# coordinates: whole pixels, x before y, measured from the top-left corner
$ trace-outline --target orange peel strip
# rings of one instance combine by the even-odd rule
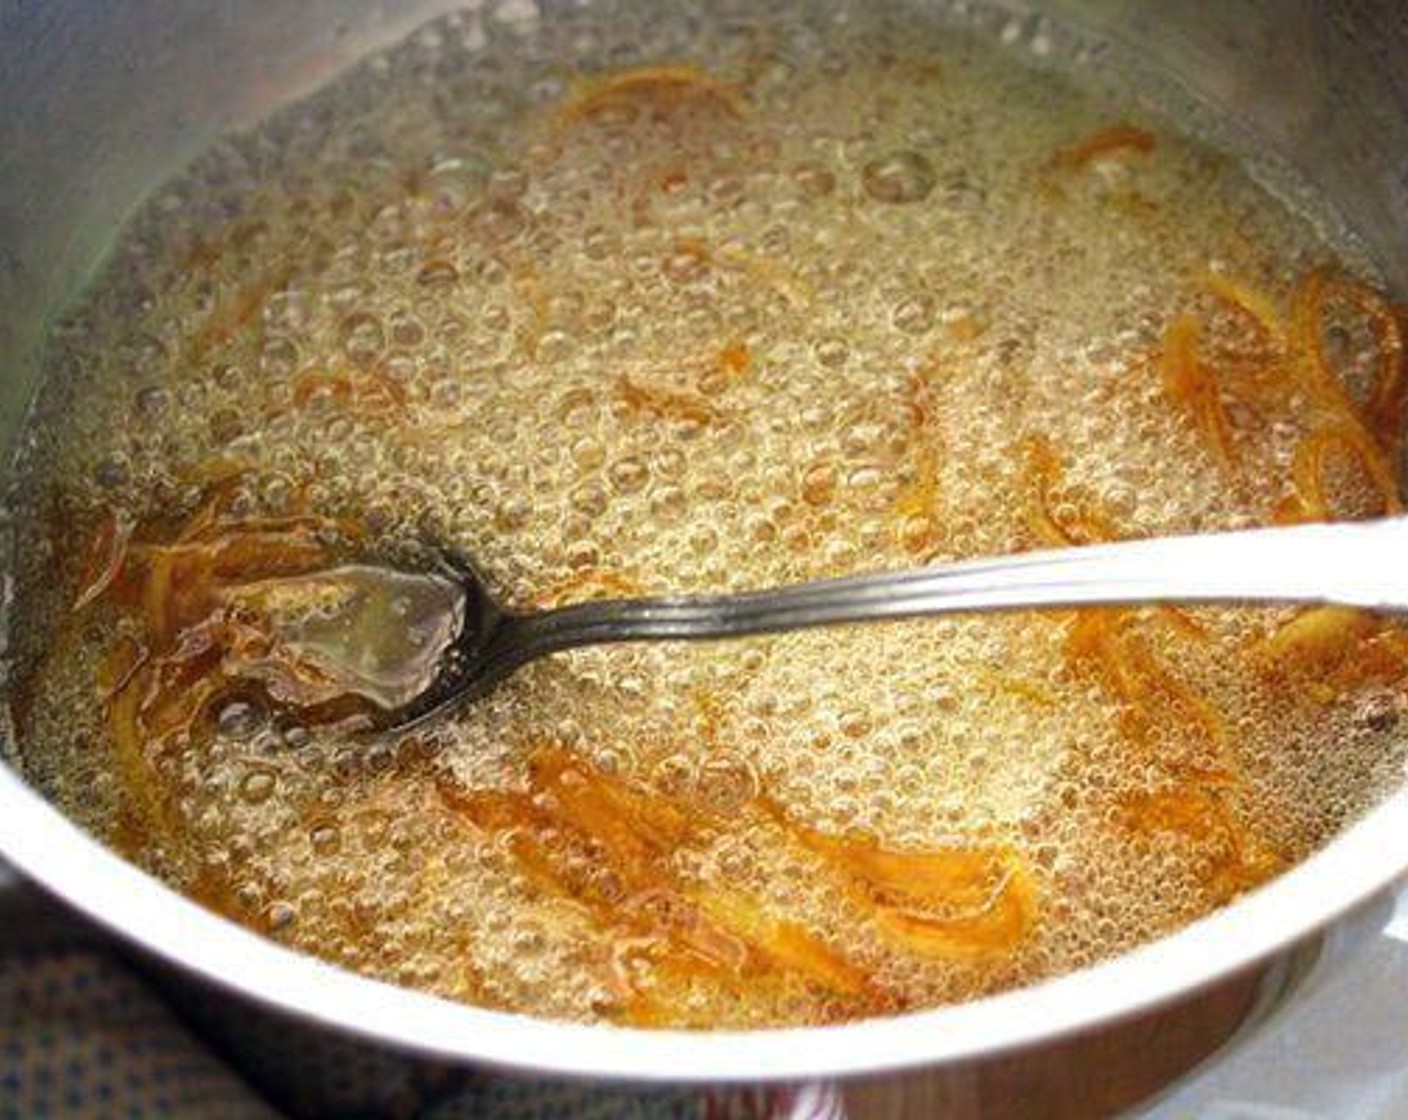
[[[1359,429],[1349,442],[1357,449],[1365,449],[1364,463],[1382,489],[1382,480],[1393,480],[1387,490],[1397,494],[1397,484],[1388,461],[1401,444],[1402,393],[1404,353],[1401,328],[1391,307],[1366,287],[1322,269],[1309,271],[1298,286],[1292,302],[1292,341],[1299,360],[1295,365],[1305,386],[1321,405],[1334,413],[1341,427]],[[1334,370],[1325,349],[1322,328],[1325,303],[1334,294],[1346,299],[1368,314],[1381,347],[1380,366],[1364,413]]]
[[[510,833],[515,858],[530,879],[543,888],[586,907],[604,929],[622,931],[618,944],[666,969],[704,975],[727,986],[746,973],[781,971],[843,996],[880,996],[864,973],[794,922],[770,916],[756,901],[735,891],[680,882],[668,869],[669,856],[695,839],[700,820],[670,799],[633,789],[619,778],[600,773],[559,747],[536,750],[529,762],[529,790],[523,793],[465,792],[440,782],[441,800],[477,827]],[[545,828],[575,837],[596,862],[618,876],[625,898],[607,897],[534,837]],[[673,1016],[663,996],[634,993],[623,1011],[627,1018],[665,1021]]]
[[[742,119],[746,115],[747,104],[738,87],[711,74],[699,67],[687,64],[643,66],[581,80],[573,94],[559,109],[559,120],[569,123],[586,119],[613,105],[635,102],[644,102],[662,108],[673,109],[692,103],[713,104],[734,119]]]
[[[1330,453],[1337,448],[1345,452],[1359,464],[1382,500],[1384,514],[1396,514],[1404,511],[1397,480],[1389,464],[1362,425],[1355,421],[1325,427],[1309,433],[1295,449],[1292,466],[1292,481],[1303,520],[1330,520],[1333,514],[1324,484],[1324,476]]]
[[[80,611],[101,597],[117,582],[125,562],[133,528],[132,522],[109,511],[102,520],[90,543],[84,569],[79,581],[79,590],[73,602],[72,611]]]
[[[702,397],[694,393],[654,386],[646,386],[622,374],[616,381],[616,397],[632,412],[669,420],[684,421],[706,425],[715,421],[718,415],[714,408]]]
[[[1284,868],[1285,858],[1249,834],[1222,797],[1211,791],[1194,788],[1177,788],[1159,792],[1134,794],[1123,799],[1122,806],[1126,826],[1143,833],[1172,832],[1211,848],[1215,854],[1206,885],[1219,903],[1225,903],[1260,884]]]
[[[1217,383],[1197,358],[1198,328],[1197,321],[1187,314],[1174,319],[1165,331],[1161,364],[1164,391],[1171,400],[1190,411],[1205,442],[1225,467],[1236,466],[1238,454]]]
[[[1088,670],[1118,699],[1128,704],[1146,719],[1156,720],[1169,702],[1202,730],[1205,738],[1215,747],[1220,748],[1226,739],[1225,721],[1209,701],[1171,675],[1158,661],[1142,639],[1128,632],[1130,612],[1116,608],[1094,608],[1080,611],[1071,625],[1065,644],[1066,660],[1073,671]]]
[[[858,899],[874,912],[878,927],[915,952],[952,958],[982,957],[1013,952],[1034,927],[1037,917],[1037,894],[1029,869],[1020,855],[1004,845],[979,845],[907,851],[886,848],[871,836],[837,838],[799,824],[773,803],[763,799],[761,808],[798,842],[847,876]]]
[[[1269,297],[1250,285],[1219,272],[1208,270],[1201,275],[1202,283],[1210,293],[1227,305],[1236,310],[1256,326],[1268,342],[1277,347],[1283,346],[1285,339],[1285,324],[1282,317]]]
[[[1383,628],[1381,622],[1369,612],[1349,607],[1325,606],[1303,611],[1259,642],[1255,648],[1257,655],[1268,661],[1282,663],[1318,664],[1341,659]]]
[[[1078,170],[1097,160],[1124,154],[1151,154],[1154,150],[1158,141],[1152,132],[1124,122],[1120,122],[1096,131],[1080,141],[1058,151],[1050,161],[1050,167],[1065,170]]]
[[[1063,466],[1054,448],[1044,436],[1037,435],[1026,438],[1025,445],[1027,478],[1033,498],[1028,511],[1028,524],[1039,542],[1052,547],[1063,547],[1119,539],[1119,534],[1108,515],[1099,506],[1089,503],[1063,522],[1053,512],[1051,495],[1063,480]]]

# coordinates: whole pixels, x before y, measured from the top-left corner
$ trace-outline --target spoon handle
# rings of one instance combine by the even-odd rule
[[[580,645],[652,639],[700,640],[955,612],[1167,602],[1288,602],[1323,603],[1408,612],[1408,516],[1353,523],[1316,524],[1189,536],[1145,539],[944,564],[917,569],[831,579],[742,594],[647,598],[586,603],[513,619],[514,643],[527,658]]]

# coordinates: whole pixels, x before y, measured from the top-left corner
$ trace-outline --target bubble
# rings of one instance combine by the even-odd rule
[[[216,726],[221,735],[234,739],[248,739],[263,726],[263,715],[253,704],[239,700],[233,700],[221,706],[216,715]]]
[[[935,307],[932,299],[924,295],[918,295],[905,298],[895,305],[891,318],[896,328],[904,333],[914,335],[921,334],[929,330],[934,325]]]
[[[829,462],[820,462],[812,465],[806,469],[801,481],[801,492],[803,500],[811,506],[824,506],[833,499],[838,481],[838,474],[835,465]]]
[[[299,723],[287,720],[280,729],[280,737],[284,746],[293,749],[297,749],[308,745],[311,741],[312,736],[308,728]]]
[[[671,755],[660,760],[655,766],[651,774],[652,785],[661,793],[669,797],[683,797],[695,786],[696,770],[694,763],[684,755]]]
[[[595,566],[600,562],[600,552],[596,544],[590,541],[575,541],[567,548],[567,562],[573,568],[580,569]]]
[[[683,490],[675,486],[663,486],[654,490],[651,495],[650,508],[652,517],[663,523],[677,523],[688,511],[688,499]]]
[[[130,478],[130,472],[126,463],[116,458],[108,458],[99,463],[92,474],[97,485],[105,489],[115,489],[127,484]]]
[[[866,193],[874,200],[892,204],[906,204],[921,201],[930,194],[936,184],[936,175],[930,162],[921,154],[908,150],[902,150],[871,160],[862,168],[862,182]]]
[[[777,539],[777,526],[772,520],[764,516],[754,515],[748,518],[745,524],[745,530],[748,537],[759,544],[765,544]]]
[[[136,410],[141,417],[153,419],[160,417],[169,407],[171,398],[169,392],[160,386],[150,386],[139,391],[134,400]]]
[[[246,803],[256,805],[270,799],[277,786],[276,775],[270,770],[251,770],[240,782],[240,796]]]
[[[361,364],[368,364],[380,354],[384,344],[384,336],[381,322],[376,316],[366,312],[354,312],[343,319],[340,327],[343,353],[352,361]]]
[[[259,884],[251,881],[239,883],[235,890],[235,898],[244,909],[252,911],[258,909],[263,901],[264,893]]]
[[[697,793],[717,811],[737,811],[750,803],[756,796],[759,786],[756,773],[743,759],[724,757],[707,762],[699,769],[696,785]]]
[[[933,517],[927,514],[912,514],[905,517],[900,526],[899,533],[899,540],[905,551],[915,554],[925,552],[936,543],[939,533],[939,526]]]
[[[416,274],[417,283],[426,288],[446,288],[455,284],[460,278],[458,269],[452,262],[441,259],[432,259],[421,265]]]
[[[306,326],[311,314],[311,304],[306,292],[286,289],[271,294],[265,302],[263,310],[263,318],[267,329],[276,333],[295,332]]]
[[[677,245],[661,262],[661,270],[666,278],[678,284],[690,283],[701,279],[708,269],[708,257],[703,247],[691,244]]]
[[[573,492],[571,499],[572,508],[587,517],[594,518],[601,516],[608,507],[608,498],[606,492],[599,486],[593,483],[589,483],[579,487]]]
[[[546,363],[563,361],[575,351],[577,339],[569,332],[560,330],[549,330],[542,335],[537,344],[536,356],[539,361]]]
[[[851,711],[842,714],[838,724],[843,734],[852,739],[862,739],[870,733],[873,725],[868,714],[862,711]]]
[[[221,445],[229,444],[242,435],[245,429],[244,420],[240,413],[232,409],[223,409],[216,412],[211,416],[209,425],[211,434],[217,443]]]
[[[488,201],[475,207],[470,216],[470,223],[475,232],[487,243],[493,245],[504,245],[521,237],[529,227],[529,217],[517,203],[501,198]]]
[[[275,901],[268,905],[266,916],[269,928],[274,932],[281,932],[286,930],[294,924],[298,916],[298,910],[291,904],[284,901]]]
[[[426,334],[423,324],[413,315],[405,311],[399,311],[392,314],[388,320],[389,338],[394,345],[409,349],[417,347],[424,341]]]
[[[836,184],[835,174],[821,164],[809,162],[800,165],[793,171],[794,179],[805,196],[818,197],[829,195],[834,191]]]
[[[829,337],[819,341],[813,349],[818,362],[823,366],[830,369],[835,369],[845,364],[850,354],[850,348],[843,338]]]
[[[574,462],[583,469],[590,469],[601,465],[605,457],[605,449],[599,440],[590,436],[583,436],[572,442],[571,449],[571,455]]]
[[[619,493],[636,493],[644,487],[649,477],[648,468],[640,458],[628,457],[613,462],[608,470],[608,476],[614,489]]]
[[[614,235],[608,230],[599,227],[585,231],[581,242],[584,254],[590,259],[600,261],[610,258],[617,252],[618,243]]]
[[[527,191],[531,181],[527,172],[517,166],[492,169],[488,181],[488,192],[492,197],[510,199],[520,199]]]
[[[328,824],[322,824],[313,828],[309,834],[310,845],[315,853],[322,856],[332,855],[341,848],[341,836],[339,831],[335,826]]]

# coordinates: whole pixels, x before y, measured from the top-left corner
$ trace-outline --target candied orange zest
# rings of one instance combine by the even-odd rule
[[[1197,359],[1198,331],[1197,320],[1187,314],[1175,318],[1165,331],[1161,364],[1164,391],[1170,399],[1190,412],[1205,442],[1223,466],[1234,467],[1239,458],[1217,382],[1206,367]]]
[[[1045,707],[1055,706],[1059,701],[1057,694],[1046,686],[1030,679],[997,670],[988,666],[979,665],[973,670],[977,676],[988,684],[996,691]]]
[[[593,838],[633,872],[648,878],[647,862],[685,843],[696,830],[686,813],[665,799],[636,792],[621,782],[587,768],[571,754],[559,748],[546,748],[537,752],[529,762],[531,784],[552,794],[557,803],[553,814]]]
[[[1292,341],[1299,358],[1297,370],[1305,387],[1317,398],[1345,411],[1352,410],[1353,404],[1344,385],[1334,373],[1324,352],[1321,325],[1326,293],[1327,273],[1322,269],[1314,269],[1304,276],[1293,293],[1291,320]]]
[[[208,492],[215,488],[230,484],[248,474],[252,468],[250,462],[226,456],[218,455],[198,463],[183,474],[183,479],[200,486]]]
[[[1209,634],[1207,628],[1184,609],[1166,604],[1156,607],[1157,614],[1174,629],[1184,636],[1203,642],[1208,640]]]
[[[692,392],[642,384],[622,374],[616,381],[617,397],[630,411],[659,419],[691,422],[703,425],[711,424],[719,415],[706,399]]]
[[[240,589],[276,577],[302,574],[330,564],[330,553],[317,534],[337,523],[313,516],[236,520],[227,515],[232,479],[213,486],[204,504],[182,525],[168,529],[170,544],[141,540],[150,527],[132,530],[120,577],[87,584],[92,590],[85,603],[107,599],[133,612],[141,634],[122,637],[108,650],[97,676],[129,816],[124,825],[135,843],[177,843],[186,826],[175,804],[160,790],[152,758],[204,731],[210,706],[223,695],[253,690],[303,709],[311,722],[343,721],[356,716],[359,702],[312,664],[285,647],[248,610]]]
[[[967,313],[963,313],[949,320],[945,326],[945,333],[951,339],[957,342],[971,342],[982,336],[987,330],[986,324],[974,315]]]
[[[754,902],[737,893],[714,888],[701,888],[697,894],[703,914],[720,928],[730,931],[783,968],[808,977],[826,989],[852,996],[868,995],[874,990],[867,974],[796,924],[771,917]]]
[[[1320,665],[1342,659],[1358,648],[1367,639],[1383,630],[1383,623],[1370,612],[1347,607],[1325,606],[1302,611],[1258,643],[1254,648],[1258,657],[1269,663],[1304,667]]]
[[[1292,464],[1292,480],[1301,520],[1330,520],[1334,515],[1324,484],[1325,472],[1331,452],[1337,449],[1345,452],[1358,463],[1380,497],[1385,514],[1399,514],[1404,510],[1396,478],[1388,463],[1361,425],[1355,421],[1326,426],[1309,433],[1296,448]]]
[[[1370,635],[1351,648],[1346,656],[1337,659],[1332,656],[1309,683],[1323,686],[1327,691],[1326,702],[1334,702],[1350,690],[1371,685],[1400,685],[1408,675],[1408,635],[1386,623],[1384,628]]]
[[[179,830],[160,788],[155,770],[146,754],[138,715],[142,697],[141,683],[129,676],[123,687],[110,696],[107,703],[107,714],[118,777],[126,796],[124,812],[137,818],[127,822],[128,831],[135,831],[134,844],[139,840],[168,840],[180,834]]]
[[[186,362],[197,361],[227,343],[262,310],[269,297],[286,285],[293,271],[290,267],[269,273],[233,295],[219,300],[203,325],[187,339],[184,354]]]
[[[1384,501],[1386,512],[1401,512],[1402,506],[1397,479],[1392,462],[1401,445],[1403,343],[1400,326],[1388,305],[1366,287],[1321,268],[1309,272],[1299,285],[1293,299],[1292,338],[1298,359],[1296,367],[1307,391],[1335,418],[1309,438],[1296,486],[1307,518],[1323,518],[1330,514],[1320,486],[1318,468],[1328,447],[1337,443],[1357,457]],[[1380,367],[1365,410],[1361,409],[1336,373],[1325,351],[1322,329],[1325,303],[1333,294],[1347,299],[1369,315],[1381,347]]]
[[[738,87],[714,76],[693,64],[643,66],[579,80],[571,95],[558,109],[558,119],[566,124],[587,119],[611,107],[632,103],[658,110],[671,110],[686,106],[706,104],[717,108],[733,119],[742,119],[746,114],[747,104]]]
[[[915,952],[958,959],[1014,952],[1035,926],[1037,915],[1037,894],[1026,861],[1014,850],[1002,845],[967,845],[909,851],[886,848],[870,835],[834,837],[796,822],[774,803],[764,798],[760,806],[800,845],[811,850],[849,879],[858,898],[875,914],[878,927]]]
[[[132,520],[113,511],[106,511],[88,547],[85,561],[79,581],[79,590],[73,601],[72,611],[80,611],[104,595],[118,580],[125,562],[133,528]]]
[[[528,761],[528,788],[520,793],[462,791],[446,780],[438,784],[443,802],[476,827],[507,832],[520,869],[541,888],[584,906],[602,928],[615,932],[618,951],[653,963],[657,977],[664,971],[703,976],[726,987],[746,973],[750,982],[771,972],[796,975],[828,991],[873,1002],[882,996],[864,973],[794,922],[770,916],[759,903],[738,891],[682,881],[669,865],[672,854],[697,841],[708,820],[682,803],[634,788],[618,777],[601,773],[560,747],[550,746],[537,749]],[[631,993],[620,1013],[629,1020],[674,1021],[679,1013],[659,991],[645,995],[623,980]],[[572,859],[539,838],[549,832],[571,837],[597,873],[574,871]],[[616,895],[604,895],[599,884],[604,870],[620,884]]]
[[[1285,322],[1272,301],[1267,295],[1246,283],[1220,272],[1209,270],[1201,275],[1203,286],[1225,304],[1239,312],[1255,326],[1269,344],[1278,348],[1284,345],[1286,334]]]
[[[1124,648],[1120,641],[1121,632],[1127,621],[1127,611],[1115,608],[1092,608],[1078,611],[1068,630],[1064,648],[1066,661],[1073,670],[1095,669],[1102,682],[1113,695],[1127,703],[1137,703],[1142,693],[1126,660]]]
[[[1035,435],[1025,439],[1026,474],[1032,499],[1028,512],[1028,523],[1039,543],[1052,547],[1064,547],[1119,539],[1119,534],[1106,512],[1096,504],[1088,502],[1063,519],[1058,518],[1052,504],[1052,494],[1063,482],[1064,470],[1060,459],[1050,441],[1043,436]]]
[[[1386,455],[1393,454],[1402,441],[1405,354],[1402,325],[1392,306],[1372,289],[1349,278],[1322,268],[1310,271],[1298,287],[1293,303],[1293,330],[1300,358],[1300,369],[1308,388],[1330,407],[1342,414],[1345,422],[1367,426],[1377,447]],[[1353,305],[1367,317],[1379,347],[1379,364],[1362,413],[1326,354],[1322,332],[1325,304],[1335,296]]]
[[[1160,707],[1154,699],[1161,696],[1177,710],[1181,710],[1188,721],[1199,728],[1207,742],[1220,750],[1227,740],[1226,721],[1214,705],[1195,689],[1176,678],[1158,661],[1146,643],[1133,635],[1126,634],[1122,643],[1125,655],[1145,698],[1142,703],[1149,716],[1155,718]]]
[[[223,474],[211,481],[203,491],[203,501],[197,511],[180,526],[173,538],[176,543],[199,540],[216,527],[225,516],[237,486],[243,476],[243,472]]]
[[[1408,635],[1397,625],[1387,627],[1378,637],[1378,641],[1395,657],[1405,664],[1408,664]]]
[[[1170,705],[1201,731],[1207,742],[1220,750],[1226,739],[1225,720],[1210,702],[1163,667],[1143,639],[1133,629],[1129,611],[1118,608],[1092,608],[1079,611],[1068,632],[1065,647],[1066,662],[1073,672],[1094,675],[1113,696],[1132,707],[1144,720],[1157,721]]]
[[[1153,133],[1123,121],[1096,131],[1078,142],[1058,151],[1049,162],[1050,168],[1070,171],[1079,170],[1098,160],[1132,154],[1148,155],[1154,151],[1157,141]]]
[[[1381,351],[1380,367],[1367,404],[1368,418],[1382,447],[1396,448],[1403,439],[1405,383],[1405,369],[1408,365],[1408,352],[1405,348],[1403,325],[1399,317],[1380,294],[1356,284],[1352,290],[1356,301],[1371,318]]]
[[[750,350],[746,343],[740,342],[732,342],[721,349],[718,357],[720,369],[727,375],[736,378],[741,378],[747,375],[750,369],[752,360]]]
[[[147,651],[133,638],[125,636],[113,645],[105,654],[98,667],[97,684],[100,696],[106,702],[124,689],[147,659]]]
[[[343,410],[369,417],[376,417],[403,410],[407,404],[406,390],[392,379],[375,371],[365,374],[356,374],[311,370],[299,375],[294,381],[293,396],[295,407],[304,408],[315,400],[329,400]]]
[[[912,951],[923,955],[949,959],[981,956],[1009,952],[1027,936],[1034,924],[1037,907],[1035,886],[1029,872],[1014,868],[994,889],[980,916],[946,919],[900,907],[882,908],[877,913],[878,927]]]
[[[1284,868],[1287,861],[1282,855],[1248,832],[1227,803],[1226,794],[1199,788],[1180,787],[1162,791],[1135,794],[1122,798],[1121,807],[1126,828],[1146,833],[1169,832],[1178,834],[1207,849],[1213,858],[1205,885],[1219,903],[1225,903],[1266,881]]]

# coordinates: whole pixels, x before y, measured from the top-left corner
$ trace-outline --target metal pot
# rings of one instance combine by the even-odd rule
[[[551,1022],[459,1005],[359,977],[279,947],[190,903],[81,833],[7,766],[0,765],[0,853],[48,890],[150,952],[240,995],[323,1024],[429,1055],[595,1077],[689,1081],[829,1077],[974,1059],[1110,1024],[1167,1003],[1264,962],[1283,960],[1335,922],[1340,953],[1374,917],[1344,926],[1344,916],[1384,892],[1408,867],[1408,790],[1398,793],[1305,863],[1245,899],[1158,943],[1072,975],[964,1005],[842,1026],[757,1032],[694,1033],[611,1029]],[[12,445],[32,389],[45,312],[70,298],[136,201],[218,135],[319,84],[362,54],[464,0],[387,4],[366,0],[196,0],[20,3],[0,1],[0,156],[0,437]],[[1391,284],[1408,284],[1408,11],[1390,0],[1246,0],[1226,5],[1189,5],[1170,0],[1054,0],[1039,15],[1008,3],[990,16],[1029,40],[1084,34],[1113,52],[1136,52],[1158,81],[1186,89],[1235,134],[1254,137],[1318,184],[1372,249]],[[506,19],[551,19],[564,0],[504,0]],[[948,0],[974,19],[973,4]]]

